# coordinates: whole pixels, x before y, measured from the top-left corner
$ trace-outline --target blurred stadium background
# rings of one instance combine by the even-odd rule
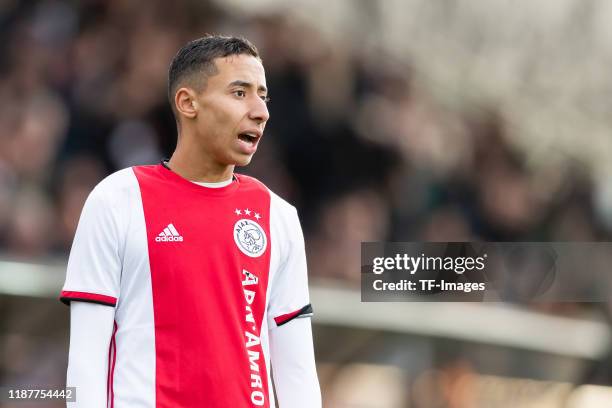
[[[612,241],[612,82],[608,71],[612,57],[612,3],[605,0],[474,1],[464,0],[312,0],[299,2],[230,0],[133,1],[123,0],[0,0],[0,385],[63,385],[67,359],[69,309],[57,302],[69,248],[84,200],[94,185],[111,171],[132,165],[155,163],[172,152],[175,141],[174,122],[165,96],[168,61],[184,42],[209,32],[242,35],[252,40],[262,52],[271,98],[271,117],[263,144],[250,167],[240,170],[257,177],[298,207],[305,231],[311,280],[317,360],[325,407],[332,408],[596,408],[612,406],[611,312],[607,303],[509,304],[442,303],[362,304],[359,297],[360,241]]]

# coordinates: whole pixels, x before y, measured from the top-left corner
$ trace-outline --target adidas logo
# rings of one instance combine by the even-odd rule
[[[171,222],[155,239],[156,242],[166,242],[171,241],[182,242],[183,238],[176,229]]]

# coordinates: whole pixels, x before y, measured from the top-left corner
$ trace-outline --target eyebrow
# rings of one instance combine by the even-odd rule
[[[237,86],[239,86],[247,88],[253,88],[253,84],[252,83],[240,80],[235,80],[228,85],[228,87]],[[261,85],[256,89],[259,91],[268,93],[266,92],[268,91],[266,87],[262,85]]]

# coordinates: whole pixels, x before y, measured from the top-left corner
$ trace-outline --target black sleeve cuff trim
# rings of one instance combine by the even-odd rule
[[[60,300],[64,304],[69,306],[71,301],[78,301],[90,303],[93,303],[107,306],[114,307],[117,305],[115,304],[106,302],[98,300],[89,299],[87,298],[65,297],[61,297]]]
[[[284,320],[279,323],[277,321],[277,326],[279,327],[293,320],[294,319],[301,317],[305,317],[313,314],[313,309],[311,304],[308,304],[302,308],[296,313],[290,316],[285,320]]]

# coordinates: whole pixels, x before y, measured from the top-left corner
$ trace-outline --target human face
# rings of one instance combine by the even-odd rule
[[[205,88],[195,96],[197,115],[195,119],[195,134],[208,157],[215,165],[224,166],[236,165],[243,166],[249,164],[263,134],[269,114],[266,104],[267,92],[264,68],[259,59],[249,55],[234,55],[227,57],[214,59],[218,73],[208,77]]]

